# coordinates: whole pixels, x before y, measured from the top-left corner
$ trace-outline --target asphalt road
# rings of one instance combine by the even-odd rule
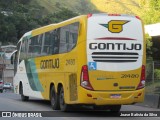
[[[22,112],[29,111],[33,112],[34,111],[39,112],[41,113],[42,111],[45,112],[45,115],[50,116],[55,116],[53,117],[45,117],[45,119],[49,120],[53,119],[57,120],[80,120],[84,119],[91,120],[104,120],[108,119],[108,120],[112,119],[115,120],[119,119],[122,120],[129,119],[140,120],[144,120],[148,119],[148,120],[152,119],[156,120],[160,120],[160,118],[158,117],[108,117],[108,114],[111,114],[104,111],[88,111],[91,109],[87,107],[80,108],[80,110],[78,111],[74,111],[66,113],[65,112],[57,111],[52,110],[52,109],[50,106],[50,102],[38,99],[32,98],[28,101],[26,102],[22,102],[20,98],[20,95],[17,95],[11,92],[6,92],[4,93],[0,93],[0,111],[2,112],[7,111]],[[131,105],[124,105],[123,107],[122,105],[121,111],[136,111],[134,112],[141,111],[150,111],[148,112],[160,111],[160,109],[150,108],[141,106]],[[16,119],[15,120],[21,119],[23,118],[18,118],[16,117],[14,118],[0,118],[0,120],[5,120],[7,119],[12,120]],[[44,120],[44,116],[43,118],[24,118],[22,119],[25,120],[29,119],[40,120]]]

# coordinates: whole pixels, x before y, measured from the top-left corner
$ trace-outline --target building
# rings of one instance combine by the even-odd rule
[[[1,58],[3,62],[1,65],[2,66],[4,66],[2,70],[1,69],[2,78],[4,81],[4,83],[8,82],[13,84],[14,69],[13,65],[11,63],[11,55],[14,50],[16,50],[16,46],[12,45],[8,45],[6,46],[1,46],[1,48],[0,49],[3,54],[3,58],[2,56]]]
[[[0,51],[0,80],[3,80],[4,76],[3,75],[3,70],[5,69],[4,58],[3,60],[4,56],[4,52]]]
[[[7,45],[5,46],[1,46],[1,51],[5,52],[6,53],[12,53],[16,48],[16,46],[12,45]]]
[[[145,25],[145,33],[146,33],[150,34],[148,35],[154,37],[159,36],[160,38],[160,23],[155,24]]]

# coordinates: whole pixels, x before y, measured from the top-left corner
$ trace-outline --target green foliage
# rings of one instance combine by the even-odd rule
[[[147,45],[146,48],[147,58],[150,58],[152,55],[152,47],[153,43],[152,42],[152,38],[147,34],[145,34],[146,44]]]
[[[146,0],[139,0],[139,6],[143,7],[146,3]]]
[[[160,22],[160,0],[90,0],[97,8],[98,9],[101,11],[109,13],[126,14],[135,15],[140,17],[145,24],[151,24],[155,23]]]
[[[0,3],[1,12],[0,13],[0,40],[3,44],[7,44],[9,42],[16,44],[20,38],[21,38],[24,33],[36,28],[53,23],[59,22],[73,17],[78,15],[78,14],[66,8],[61,7],[61,8],[59,11],[47,14],[47,12],[44,8],[44,7],[33,4],[29,4],[30,2],[30,0],[7,0],[1,0]],[[11,3],[11,4],[8,3],[12,2]]]
[[[155,69],[154,72],[154,77],[155,81],[159,81],[160,79],[160,69]]]
[[[146,83],[150,84],[152,82],[153,76],[152,77],[153,73],[153,61],[151,60],[148,61],[147,59],[146,70]]]
[[[149,6],[143,10],[145,12],[142,13],[142,17],[146,25],[147,24],[151,24],[155,23],[160,22],[160,1],[158,0],[150,0],[149,2]],[[148,0],[144,0],[146,1]]]
[[[160,1],[158,0],[150,0],[150,6],[152,9],[153,10],[160,10]]]
[[[160,12],[158,11],[156,11],[152,9],[153,10],[146,10],[142,15],[143,20],[145,24],[151,24],[155,23],[160,22]]]

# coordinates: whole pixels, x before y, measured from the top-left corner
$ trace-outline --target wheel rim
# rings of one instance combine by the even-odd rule
[[[55,105],[55,94],[52,90],[51,95],[51,104],[54,105]]]
[[[63,88],[60,93],[60,105],[63,107],[65,103],[64,102],[64,93]]]

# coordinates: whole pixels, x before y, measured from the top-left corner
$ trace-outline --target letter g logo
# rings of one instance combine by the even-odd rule
[[[107,30],[113,33],[119,33],[123,31],[123,25],[129,22],[130,21],[122,20],[112,20],[107,23],[109,24],[100,24],[103,26],[109,29]]]

